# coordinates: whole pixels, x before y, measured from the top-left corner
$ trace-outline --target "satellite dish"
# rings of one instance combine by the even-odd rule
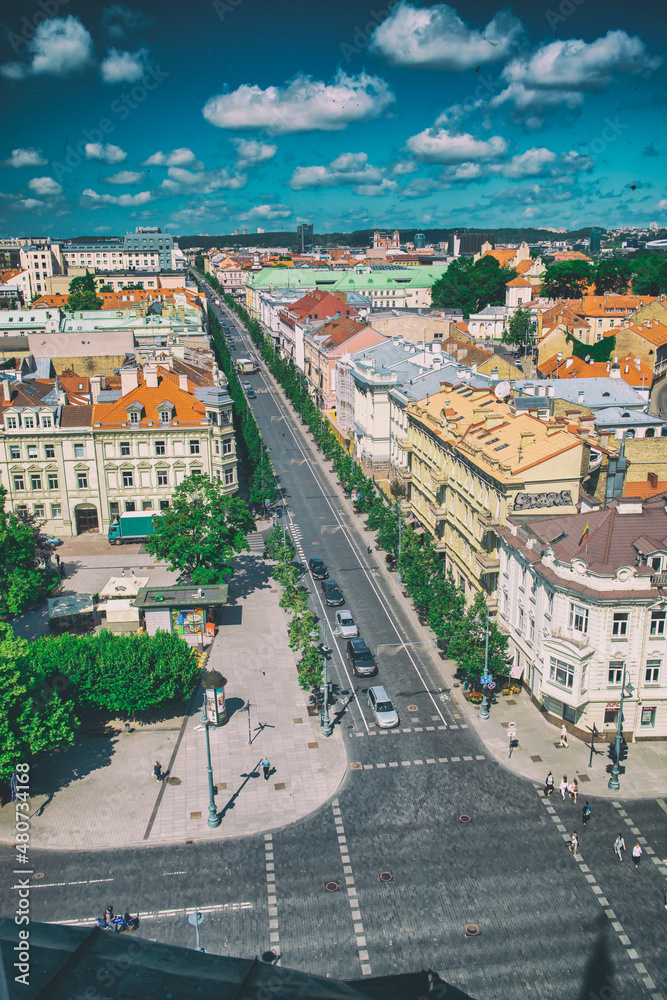
[[[497,399],[503,399],[510,395],[511,389],[511,384],[507,381],[501,381],[495,386],[494,393]]]
[[[585,363],[589,363],[591,359],[590,353],[589,355],[587,355],[585,359]]]

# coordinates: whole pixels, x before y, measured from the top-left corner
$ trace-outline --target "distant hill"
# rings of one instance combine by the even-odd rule
[[[528,242],[530,243],[554,240],[575,241],[589,238],[591,226],[561,234],[547,230],[532,228],[513,229],[505,228],[495,230],[484,227],[465,229],[458,226],[450,229],[428,229],[416,228],[399,230],[401,242],[412,242],[416,233],[424,233],[427,243],[445,242],[453,232],[482,232],[494,234],[497,244]],[[253,246],[272,247],[286,247],[293,251],[297,251],[297,233],[288,231],[241,235],[195,236],[178,236],[178,245],[185,250],[198,247],[208,250],[212,247],[231,249],[241,249]],[[353,248],[364,248],[370,246],[373,230],[369,229],[346,233],[327,233],[314,235],[314,245],[320,247],[345,246]]]

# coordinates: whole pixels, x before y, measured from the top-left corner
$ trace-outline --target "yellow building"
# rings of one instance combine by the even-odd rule
[[[466,597],[471,600],[479,589],[486,590],[492,609],[495,605],[498,585],[499,555],[494,527],[504,524],[508,513],[514,517],[576,513],[582,475],[588,470],[588,443],[554,423],[547,423],[531,415],[511,413],[509,405],[497,399],[492,392],[461,384],[444,387],[439,393],[407,406],[408,436],[397,443],[408,456],[407,470],[398,473],[407,485],[411,512],[436,539],[436,549],[442,554],[456,581],[465,587]]]

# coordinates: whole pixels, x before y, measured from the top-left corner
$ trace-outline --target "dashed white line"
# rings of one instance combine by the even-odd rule
[[[351,910],[353,922],[353,927],[361,968],[362,975],[367,976],[372,974],[368,951],[366,949],[366,939],[357,896],[357,891],[354,885],[354,877],[345,838],[344,828],[338,799],[336,797],[332,804],[334,820],[338,837],[339,845],[347,889],[348,900]]]

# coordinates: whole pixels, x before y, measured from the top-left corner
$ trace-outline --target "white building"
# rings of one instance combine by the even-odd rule
[[[500,541],[499,620],[509,633],[513,677],[521,676],[532,698],[556,726],[564,723],[582,738],[590,736],[593,726],[609,739],[616,734],[623,678],[631,683],[632,693],[624,699],[623,732],[627,740],[667,739],[667,493],[646,500],[616,499],[606,509],[518,523],[516,515],[496,531]]]

